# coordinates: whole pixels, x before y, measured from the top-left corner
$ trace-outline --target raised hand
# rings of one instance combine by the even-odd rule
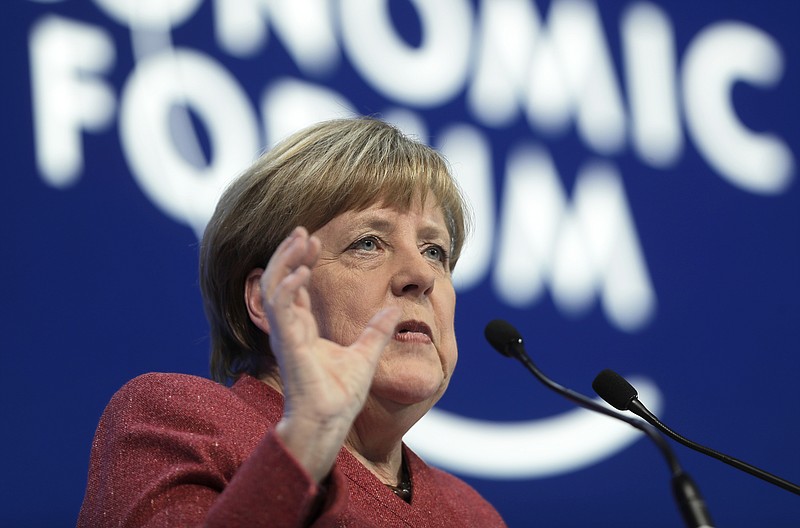
[[[320,254],[320,241],[299,226],[278,247],[259,280],[260,301],[270,338],[271,349],[277,360],[285,399],[284,416],[277,429],[288,448],[318,482],[327,475],[353,422],[365,403],[381,351],[392,337],[400,315],[399,309],[384,308],[372,318],[356,341],[347,347],[320,337],[310,302],[308,290],[311,271]]]

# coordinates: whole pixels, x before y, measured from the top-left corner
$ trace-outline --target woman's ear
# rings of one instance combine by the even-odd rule
[[[266,334],[269,334],[269,323],[264,310],[263,305],[260,279],[265,270],[261,268],[254,268],[247,276],[245,284],[245,301],[250,319],[256,326]]]

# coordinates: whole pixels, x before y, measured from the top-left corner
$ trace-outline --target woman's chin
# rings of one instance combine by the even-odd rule
[[[401,405],[412,405],[427,403],[431,406],[441,397],[446,386],[440,372],[438,376],[431,375],[427,376],[411,373],[402,373],[390,377],[376,376],[370,391],[373,396]]]
[[[379,362],[370,391],[373,396],[393,402],[400,405],[413,405],[427,403],[431,406],[441,397],[449,381],[451,370],[445,366],[435,348],[432,346],[410,351],[406,349],[387,351]]]

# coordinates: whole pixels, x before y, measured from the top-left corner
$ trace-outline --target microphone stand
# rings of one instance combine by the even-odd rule
[[[621,410],[629,410],[674,440],[694,450],[717,459],[731,466],[800,496],[800,486],[772,474],[728,455],[721,453],[692,441],[675,432],[659,420],[637,397],[638,393],[622,376],[611,370],[606,370],[600,373],[596,379],[600,379],[601,375],[613,382],[627,385],[633,392],[623,408],[616,407]],[[605,399],[602,394],[599,395]]]
[[[670,469],[672,492],[685,523],[688,528],[713,528],[713,523],[698,488],[691,477],[683,470],[670,446],[654,427],[639,420],[633,419],[605,407],[585,396],[561,385],[547,377],[535,364],[525,351],[522,339],[514,328],[505,321],[496,320],[489,323],[486,328],[486,336],[491,345],[503,355],[517,359],[545,386],[578,405],[585,408],[622,421],[643,432],[654,442],[664,457]],[[499,344],[496,335],[490,337],[490,333],[508,335],[503,344]]]

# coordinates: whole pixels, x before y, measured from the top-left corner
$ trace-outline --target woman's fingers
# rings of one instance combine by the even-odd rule
[[[310,236],[304,228],[298,227],[280,244],[270,260],[261,278],[262,302],[265,310],[269,312],[271,306],[288,306],[296,300],[298,292],[308,283],[309,270],[315,265],[320,253],[320,242],[316,237]]]
[[[311,268],[315,264],[320,252],[320,244],[318,239],[310,236],[304,227],[296,227],[288,237],[281,242],[271,258],[262,277],[262,288],[265,298],[269,298],[280,282],[299,267],[304,266]]]
[[[310,272],[309,268],[305,266],[301,266],[293,271],[282,280],[273,291],[271,296],[263,298],[264,307],[268,317],[280,323],[289,323],[295,319],[295,308],[305,308],[304,304],[308,305],[307,294],[303,294],[310,277]]]
[[[320,242],[316,237],[310,236],[304,228],[298,227],[278,246],[260,280],[262,306],[270,324],[270,337],[273,342],[276,355],[281,356],[285,345],[291,348],[299,346],[303,343],[310,345],[317,336],[316,324],[310,311],[310,303],[307,287],[312,269],[320,255]]]
[[[373,365],[377,365],[378,360],[383,350],[393,337],[397,325],[401,319],[402,313],[400,309],[395,307],[389,307],[381,310],[373,316],[359,337],[350,347],[361,352]]]

